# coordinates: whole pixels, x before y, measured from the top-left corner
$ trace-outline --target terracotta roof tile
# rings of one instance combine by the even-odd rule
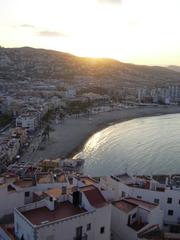
[[[91,205],[96,208],[99,208],[104,206],[108,204],[107,203],[104,197],[101,193],[99,189],[96,187],[92,185],[87,186],[83,187],[79,190],[84,193],[88,200]]]

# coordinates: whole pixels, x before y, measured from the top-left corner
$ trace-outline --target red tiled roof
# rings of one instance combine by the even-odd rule
[[[79,190],[84,193],[88,200],[91,205],[96,208],[99,208],[104,206],[108,204],[107,203],[105,199],[98,188],[92,185],[87,186],[83,187]]]
[[[35,209],[29,211],[23,212],[22,213],[32,224],[36,225],[40,225],[44,222],[49,221],[47,222],[51,222],[65,218],[73,216],[86,212],[86,210],[78,207],[76,207],[72,204],[70,202],[66,201],[66,202],[59,203],[54,211],[49,210],[47,207],[43,207]]]
[[[113,203],[113,205],[119,209],[125,212],[126,213],[130,212],[130,211],[138,206],[137,204],[130,203],[125,200],[120,200]]]

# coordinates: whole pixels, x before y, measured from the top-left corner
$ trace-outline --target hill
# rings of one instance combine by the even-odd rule
[[[32,82],[37,80],[41,80],[45,81],[63,79],[68,82],[75,82],[79,79],[83,80],[84,84],[96,86],[111,87],[117,88],[118,87],[135,87],[144,86],[157,87],[171,85],[180,85],[180,73],[174,71],[170,69],[156,66],[149,66],[129,64],[110,59],[98,59],[77,57],[66,53],[51,50],[28,48],[30,47],[25,47],[21,48],[0,48],[0,79],[8,81],[24,80],[28,79]]]

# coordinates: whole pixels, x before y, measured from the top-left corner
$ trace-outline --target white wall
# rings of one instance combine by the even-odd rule
[[[27,221],[19,214],[15,210],[15,229],[19,238],[23,235],[25,240],[31,240],[35,239],[35,235],[37,240],[47,240],[45,239],[59,240],[60,237],[63,240],[72,240],[76,235],[76,228],[82,226],[83,228],[83,234],[88,234],[88,240],[96,240],[94,239],[103,240],[110,240],[110,229],[111,209],[110,205],[103,207],[95,211],[88,213],[79,214],[79,215],[67,218],[62,221],[56,221],[50,224],[45,224],[40,226],[33,229],[31,224]],[[100,234],[100,229],[102,226],[106,228],[104,234]],[[91,226],[91,230],[87,231],[87,226],[90,222]]]
[[[119,200],[122,196],[122,192],[123,192],[127,193],[125,194],[126,198],[128,196],[132,197],[137,198],[137,196],[141,196],[142,198],[140,199],[153,203],[155,199],[159,199],[159,205],[161,210],[163,210],[164,214],[164,222],[168,224],[168,223],[177,224],[178,222],[178,218],[180,221],[180,206],[179,202],[180,198],[180,190],[173,190],[167,189],[163,192],[150,190],[141,188],[130,187],[125,184],[112,179],[113,178],[107,177],[106,176],[106,181],[101,181],[102,186],[106,186],[110,189],[108,190],[113,190],[115,194],[114,200]],[[173,199],[171,204],[168,204],[167,201],[168,197],[170,197]],[[173,216],[168,215],[168,210],[173,210]]]
[[[95,238],[93,239],[104,240],[109,240],[110,238],[111,233],[110,229],[111,225],[111,205],[104,206],[106,207],[96,209],[96,217],[94,223],[95,234]],[[105,233],[103,234],[100,233],[100,228],[103,227],[105,228]]]
[[[137,208],[134,209],[127,214],[128,213],[125,213],[116,207],[112,205],[111,223],[111,227],[112,233],[114,238],[112,239],[119,240],[136,240],[137,238],[137,233],[131,228],[127,225],[128,221],[128,215],[130,214],[132,215],[137,212]]]
[[[8,184],[3,186],[0,189],[0,218],[1,218],[5,215],[13,213],[14,206],[15,207],[19,207],[23,205],[24,205],[24,192],[11,191],[9,192],[8,193],[7,188]]]
[[[48,189],[49,188],[62,188],[62,186],[68,186],[68,182],[66,183],[52,183],[42,184],[38,184],[35,186],[24,188],[17,187],[16,185],[12,184],[11,185],[17,190],[8,192],[7,189],[8,184],[4,184],[4,185],[0,187],[0,218],[7,214],[12,214],[14,208],[18,208],[24,205],[24,204],[28,204],[32,202],[33,196],[33,192],[36,191],[44,191]],[[29,197],[25,197],[25,192],[29,192]]]
[[[154,209],[153,209],[148,216],[148,220],[149,224],[155,225],[153,224],[158,224],[161,229],[163,225],[163,214],[164,216],[162,209],[161,211],[159,207],[158,207]]]
[[[21,238],[23,234],[24,240],[31,240],[35,239],[35,230],[30,222],[15,209],[14,212],[14,221],[15,233],[18,238],[21,239]]]

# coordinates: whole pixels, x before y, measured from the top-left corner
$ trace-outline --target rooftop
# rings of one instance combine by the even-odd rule
[[[9,225],[8,226],[0,225],[0,229],[2,233],[2,230],[5,234],[5,236],[6,234],[8,238],[12,240],[15,240],[16,239],[14,235],[14,231],[13,226]],[[1,235],[0,238],[1,240]]]
[[[14,181],[14,185],[15,185],[22,188],[31,187],[33,186],[33,181],[31,180],[19,180],[15,182]]]
[[[125,184],[130,183],[133,181],[132,177],[130,176],[126,173],[118,175],[112,175],[111,178],[119,182],[121,182]]]
[[[74,205],[67,201],[61,203],[57,203],[56,209],[53,211],[50,210],[46,207],[37,208],[32,210],[27,211],[21,213],[34,225],[40,225],[48,221],[48,222],[52,222],[58,220],[64,219],[65,218],[74,216],[86,212],[86,210],[78,207],[75,207]]]
[[[88,186],[89,185],[97,184],[97,181],[94,179],[87,176],[82,176],[84,177],[80,177],[81,182]]]
[[[51,197],[55,198],[59,198],[61,196],[62,192],[62,190],[58,188],[52,188],[54,189],[50,189],[44,192],[45,194]]]
[[[67,182],[66,178],[64,173],[56,174],[44,173],[40,173],[42,174],[38,174],[36,175],[36,179],[37,183],[41,184],[53,182],[63,183]]]
[[[132,210],[138,206],[137,204],[130,203],[123,199],[124,200],[120,200],[113,203],[114,206],[123,211],[126,213],[130,212]]]
[[[91,205],[96,208],[105,207],[103,206],[107,205],[107,203],[105,199],[101,193],[98,188],[93,185],[91,185],[83,187],[79,190],[84,193],[88,200]]]
[[[156,208],[157,206],[158,205],[149,202],[133,198],[126,198],[126,201],[131,204],[135,204],[141,207],[144,207],[150,210]]]
[[[62,195],[67,194],[71,194],[72,192],[72,188],[66,188],[66,186],[64,192],[62,188],[61,189],[59,188],[52,188],[45,191],[44,192],[45,194],[49,196],[54,198],[58,198]]]

